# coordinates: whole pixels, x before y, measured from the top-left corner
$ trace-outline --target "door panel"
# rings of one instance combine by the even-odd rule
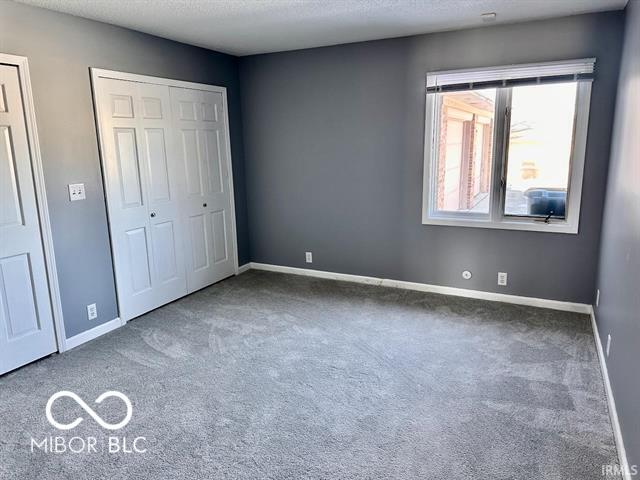
[[[125,232],[126,240],[128,248],[128,253],[131,278],[130,277],[131,287],[132,294],[137,294],[147,291],[151,289],[151,273],[149,263],[149,251],[147,247],[146,228],[142,227]]]
[[[26,334],[38,331],[40,327],[37,311],[36,301],[32,286],[34,280],[28,254],[25,253],[11,257],[7,257],[0,260],[0,302],[2,306],[0,314],[7,326],[7,337],[9,341]]]
[[[140,171],[138,159],[135,129],[131,128],[114,128],[116,154],[119,168],[122,202],[123,208],[142,206],[142,189],[140,177]]]
[[[197,133],[195,130],[185,129],[181,131],[182,158],[186,173],[187,183],[187,193],[190,195],[202,195],[202,182],[200,160]]]
[[[216,122],[218,121],[217,104],[213,103],[205,103],[207,102],[201,104],[202,108],[202,117],[203,121],[207,121]]]
[[[143,115],[145,119],[162,119],[163,117],[162,102],[157,98],[142,97]]]
[[[177,266],[178,262],[177,253],[175,249],[176,243],[176,238],[174,230],[174,221],[168,221],[154,225],[152,234],[154,251],[164,253],[161,255],[156,255],[155,258],[156,269],[159,281],[163,283],[176,279],[180,273]]]
[[[199,194],[205,197],[211,192],[211,186],[210,171],[209,156],[207,150],[206,135],[204,130],[198,129],[196,133],[198,141],[197,143],[198,149],[199,170],[200,172],[201,186]],[[195,200],[198,201],[197,197]]]
[[[228,134],[222,93],[173,87],[170,90],[174,116],[175,134],[182,146],[180,151],[187,178],[187,196],[183,203],[184,243],[191,254],[186,260],[188,292],[192,292],[229,276],[235,273],[235,252],[231,247],[233,243],[233,233],[231,207],[230,163],[225,142]]]
[[[194,102],[190,101],[179,101],[178,104],[179,120],[189,120],[196,121],[196,113],[195,106]]]
[[[132,96],[128,95],[111,95],[112,115],[113,118],[134,118],[133,107],[133,100]]]
[[[195,272],[208,268],[210,264],[207,245],[208,243],[207,227],[204,214],[201,214],[190,217],[190,232],[192,251],[192,269]]]
[[[56,343],[37,207],[25,118],[17,67],[0,65],[0,90],[2,101],[0,112],[0,374],[1,374],[56,351]]]
[[[211,213],[212,220],[214,255],[214,262],[218,263],[227,260],[227,252],[225,212],[222,210]]]
[[[151,193],[151,201],[156,202],[171,200],[168,173],[167,156],[165,146],[164,129],[155,129],[145,129],[145,137],[147,149],[147,162],[149,166],[149,173]]]
[[[0,127],[0,226],[19,225],[23,224],[22,211],[18,195],[18,190],[16,174],[15,158],[13,154],[14,150],[10,133],[10,128],[4,125]]]
[[[6,93],[5,89],[4,84],[0,83],[0,113],[4,113],[7,112],[7,107],[5,99]]]
[[[208,165],[209,177],[209,190],[213,193],[223,193],[221,157],[219,138],[219,130],[203,130],[203,134],[205,141],[205,148],[206,164]]]
[[[168,87],[138,82],[99,78],[96,83],[96,98],[103,149],[103,158],[114,262],[121,318],[126,321],[187,294],[183,240],[174,227],[180,224],[180,199],[184,190],[184,169],[178,164],[172,131],[171,106]]]

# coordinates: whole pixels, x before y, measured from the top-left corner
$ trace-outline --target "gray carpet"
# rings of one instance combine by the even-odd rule
[[[449,479],[602,479],[602,465],[618,463],[590,322],[585,315],[280,274],[252,271],[225,281],[129,322],[126,326],[64,354],[52,356],[0,378],[0,479]],[[30,439],[48,436],[146,437],[147,453],[116,454],[105,452],[52,454],[30,449]],[[123,417],[123,404],[112,398],[97,406],[93,401],[106,390],[120,390],[133,402],[133,417],[127,426],[115,433],[104,430],[71,399],[61,399],[53,405],[54,416],[61,424],[82,416],[86,419],[72,431],[60,432],[47,422],[44,412],[48,398],[62,388],[77,393],[104,419],[115,423]]]

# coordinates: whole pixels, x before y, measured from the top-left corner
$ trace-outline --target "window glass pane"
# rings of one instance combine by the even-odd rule
[[[461,212],[488,213],[493,149],[493,132],[495,108],[496,88],[470,91],[442,93],[438,94],[438,108],[437,127],[438,141],[437,156],[434,175],[436,184],[435,193],[435,210],[445,212]]]
[[[567,83],[516,87],[512,89],[512,104],[507,166],[505,201],[505,215],[556,217],[564,218],[569,177],[574,125],[577,83]]]

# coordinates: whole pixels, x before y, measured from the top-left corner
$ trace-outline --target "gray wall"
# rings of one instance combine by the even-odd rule
[[[247,227],[237,61],[234,57],[87,20],[0,0],[0,52],[28,56],[31,73],[34,99],[41,146],[67,338],[117,317],[117,308],[91,92],[89,67],[98,67],[218,85],[228,87],[231,142],[235,185],[239,257],[240,265],[248,261]],[[88,200],[71,204],[68,200],[67,183],[85,182]],[[97,303],[99,317],[97,321],[87,321],[86,304]]]
[[[534,22],[240,58],[242,112],[252,261],[306,268],[304,251],[314,251],[312,268],[543,298],[591,303],[594,291],[599,240],[623,22],[622,11]],[[431,70],[450,69],[579,58],[597,56],[597,77],[593,90],[579,235],[572,235],[421,225],[425,73]],[[497,287],[497,271],[509,272],[509,287]],[[465,268],[474,271],[473,279],[464,282],[460,274]]]
[[[595,310],[602,342],[605,346],[608,333],[612,335],[611,351],[607,362],[630,465],[640,465],[640,386],[638,371],[640,364],[640,1],[633,0],[628,3],[622,66],[620,73],[608,183],[603,223],[598,284],[601,293],[599,306]]]

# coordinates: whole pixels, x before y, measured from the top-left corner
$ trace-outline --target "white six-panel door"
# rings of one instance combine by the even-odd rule
[[[180,200],[183,195],[183,176],[175,159],[169,88],[165,86],[102,78],[98,78],[97,97],[109,211],[110,230],[121,318],[126,321],[183,296],[187,293],[180,211]]]
[[[233,209],[226,106],[221,92],[170,86],[153,82],[154,78],[94,70],[94,83],[115,271],[121,318],[125,321],[194,291],[234,274],[236,269],[235,224]]]
[[[231,199],[231,185],[226,141],[227,128],[222,93],[191,89],[171,87],[172,110],[178,149],[177,153],[185,174],[186,192],[183,208],[183,231],[186,249],[187,282],[189,293],[232,275],[235,271],[235,260],[234,256]]]
[[[30,153],[25,122],[25,117],[17,67],[0,65],[0,370],[1,374],[56,351],[56,343],[35,193]]]

